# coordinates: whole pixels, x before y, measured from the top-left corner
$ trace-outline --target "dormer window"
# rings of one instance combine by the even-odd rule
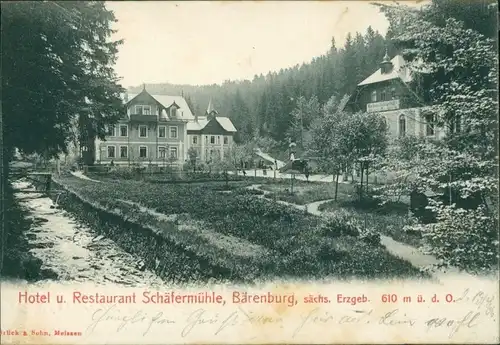
[[[135,113],[139,115],[151,115],[151,106],[149,105],[136,105],[135,108]]]
[[[176,117],[177,113],[177,108],[175,107],[171,107],[170,110],[170,116],[172,117]]]

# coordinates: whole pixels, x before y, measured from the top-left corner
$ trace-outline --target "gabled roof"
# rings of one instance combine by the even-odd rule
[[[210,121],[205,116],[203,117],[199,117],[197,122],[195,121],[191,121],[187,123],[187,130],[190,131],[201,131]],[[230,132],[237,132],[237,131],[232,122],[228,117],[220,117],[218,116],[213,119],[218,122],[225,131]]]
[[[179,109],[181,107],[174,101],[170,106],[170,107],[174,107],[174,106]]]
[[[205,118],[203,119],[198,118],[198,121],[191,121],[187,123],[187,130],[190,131],[199,131],[201,130],[207,125],[208,121],[205,116]]]
[[[411,81],[411,76],[410,71],[406,65],[405,61],[401,55],[397,55],[391,60],[390,60],[393,66],[392,71],[383,75],[380,68],[374,73],[364,80],[357,85],[359,86],[366,85],[394,79],[400,79],[406,83]]]
[[[179,108],[180,111],[178,117],[185,120],[194,120],[194,117],[185,99],[181,96],[159,95],[150,95],[166,108],[168,108],[175,103]],[[134,98],[139,94],[134,94],[128,93],[128,101],[124,103],[130,102]]]
[[[228,117],[220,117],[218,116],[214,119],[228,132],[237,132],[237,131],[232,122]]]

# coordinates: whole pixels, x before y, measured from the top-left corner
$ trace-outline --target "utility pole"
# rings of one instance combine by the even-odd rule
[[[302,150],[304,150],[303,137],[303,114],[301,111],[301,144]]]

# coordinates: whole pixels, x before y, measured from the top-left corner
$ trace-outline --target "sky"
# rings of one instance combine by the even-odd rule
[[[165,83],[198,85],[220,83],[226,80],[252,79],[256,74],[263,74],[311,61],[313,57],[323,55],[330,47],[333,36],[338,47],[343,46],[347,33],[364,32],[370,26],[385,36],[389,23],[376,7],[365,1],[242,1],[202,2],[138,1],[122,2],[106,2],[106,7],[113,11],[118,21],[113,27],[117,32],[112,39],[124,39],[124,44],[120,46],[117,63],[115,69],[125,87],[135,86],[145,83]]]

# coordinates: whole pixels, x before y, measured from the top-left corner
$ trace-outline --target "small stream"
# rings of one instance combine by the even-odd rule
[[[110,284],[120,284],[137,287],[146,286],[160,286],[166,284],[155,274],[147,270],[141,259],[123,250],[113,241],[100,235],[92,229],[80,224],[67,212],[57,207],[52,199],[39,193],[26,193],[20,191],[15,194],[21,205],[29,211],[34,224],[25,234],[30,246],[31,253],[43,262],[42,269],[54,272],[57,276],[59,281],[94,283],[99,285]],[[35,192],[35,188],[28,188],[31,183],[18,181],[12,184],[15,189],[28,189]]]

